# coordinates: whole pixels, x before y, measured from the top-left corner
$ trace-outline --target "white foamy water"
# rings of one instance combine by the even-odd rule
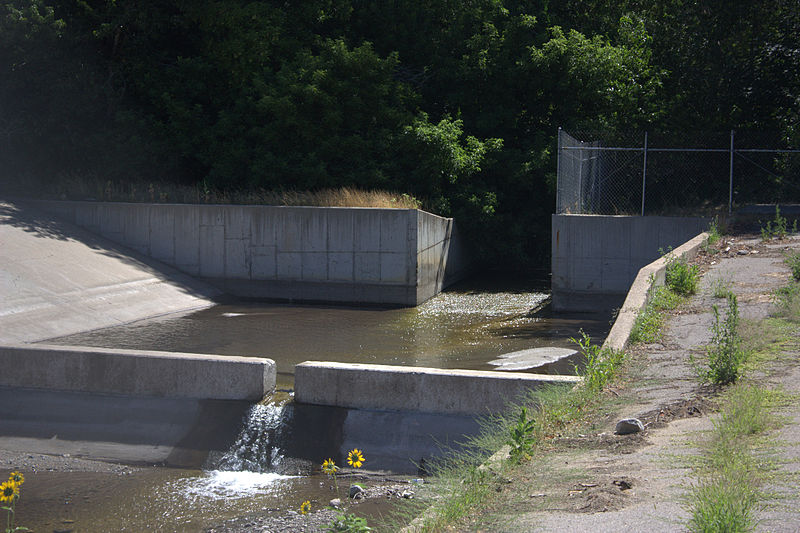
[[[244,471],[215,471],[206,472],[200,477],[184,478],[178,483],[183,486],[177,487],[186,495],[191,498],[201,498],[205,500],[215,500],[237,498],[246,498],[258,495],[264,495],[278,490],[282,481],[290,479],[296,476],[287,476],[274,473],[263,473]]]

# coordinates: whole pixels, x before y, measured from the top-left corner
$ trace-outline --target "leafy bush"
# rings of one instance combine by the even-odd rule
[[[529,457],[534,441],[534,437],[535,421],[528,419],[528,412],[526,407],[521,407],[519,415],[515,424],[511,426],[509,431],[510,437],[507,443],[511,448],[510,453],[511,459],[515,462],[519,462]]]
[[[670,253],[666,255],[667,261],[665,279],[665,283],[668,288],[679,295],[687,296],[696,293],[699,283],[699,268],[695,265],[689,265],[687,260],[682,257],[677,257]]]

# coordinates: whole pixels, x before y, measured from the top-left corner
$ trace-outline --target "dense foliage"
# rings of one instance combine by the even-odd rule
[[[293,3],[233,0],[0,0],[0,160],[7,178],[56,180],[72,176],[117,180],[171,181],[220,189],[263,188],[312,189],[341,186],[387,189],[410,193],[441,214],[455,216],[466,234],[475,236],[485,257],[497,263],[542,264],[549,250],[549,217],[554,205],[556,127],[612,130],[654,128],[670,132],[759,128],[783,138],[795,138],[800,97],[800,17],[794,1],[745,2],[605,0],[425,0],[307,0]]]

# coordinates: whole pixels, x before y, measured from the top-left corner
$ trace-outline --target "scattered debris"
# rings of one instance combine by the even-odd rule
[[[617,486],[622,491],[631,489],[632,485],[633,484],[624,479],[619,479],[614,481],[613,480],[613,484]]]

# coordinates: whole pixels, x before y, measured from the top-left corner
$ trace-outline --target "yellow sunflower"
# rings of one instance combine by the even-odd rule
[[[300,509],[300,513],[304,515],[308,513],[310,510],[311,506],[310,501],[306,500],[301,504]]]
[[[322,471],[326,474],[330,475],[334,475],[338,471],[339,467],[335,465],[335,462],[329,458],[323,462],[322,467]]]
[[[17,486],[21,486],[24,482],[25,479],[23,474],[17,471],[15,471],[10,474],[9,481],[17,485]]]
[[[14,482],[8,481],[0,484],[0,502],[12,502],[19,497],[19,488]]]
[[[355,468],[360,468],[365,461],[362,452],[358,449],[354,449],[349,452],[347,461],[349,465]]]

